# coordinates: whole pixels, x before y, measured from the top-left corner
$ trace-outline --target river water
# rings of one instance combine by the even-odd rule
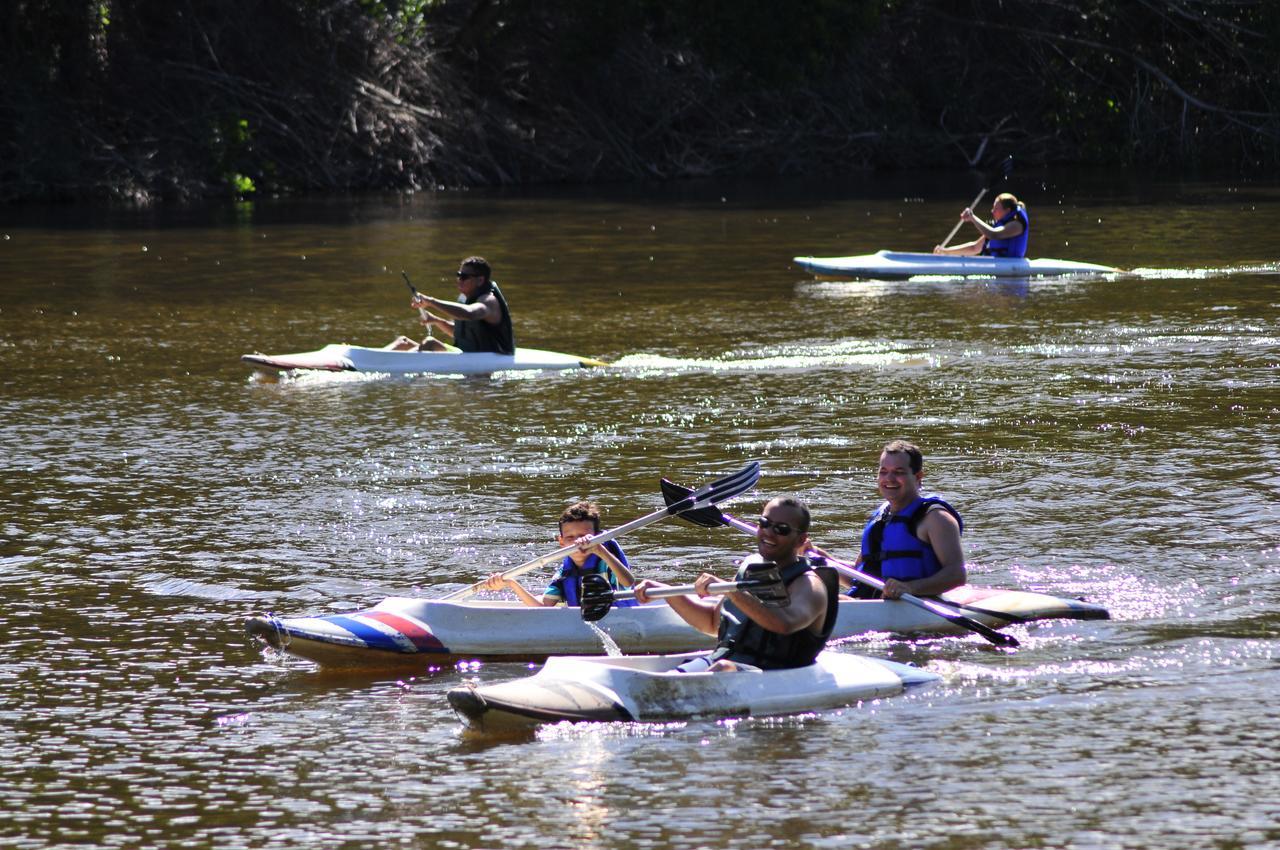
[[[250,205],[133,214],[89,209],[0,211],[0,591],[0,847],[389,848],[1248,848],[1280,845],[1280,733],[1273,719],[1280,667],[1280,186],[1057,175],[1022,178],[1035,226],[1032,254],[1113,264],[1136,273],[1052,281],[817,282],[791,266],[790,257],[931,248],[977,189],[966,174],[815,184],[758,183],[326,200],[263,200]],[[840,711],[791,718],[549,728],[526,740],[464,736],[443,695],[464,680],[521,676],[526,666],[494,664],[342,679],[258,649],[243,634],[244,617],[267,609],[289,616],[350,611],[395,594],[440,594],[553,548],[554,520],[564,503],[589,496],[615,525],[657,509],[659,476],[696,485],[760,459],[762,484],[734,510],[749,517],[768,493],[796,492],[812,503],[815,541],[848,554],[875,499],[873,474],[880,444],[903,435],[924,447],[927,483],[963,510],[972,580],[1099,601],[1115,619],[1013,627],[1023,647],[999,652],[976,637],[913,641],[872,635],[843,648],[913,662],[943,675],[942,684]],[[476,378],[319,376],[272,383],[253,379],[240,353],[306,351],[338,340],[377,345],[416,329],[400,270],[423,291],[448,297],[458,259],[484,253],[512,303],[521,343],[616,361],[622,368]],[[639,574],[685,581],[704,568],[726,574],[748,539],[669,522],[638,530],[625,544]]]

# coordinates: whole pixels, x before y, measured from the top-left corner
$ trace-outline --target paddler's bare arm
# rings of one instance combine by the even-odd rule
[[[811,627],[818,629],[822,626],[826,611],[826,589],[821,579],[813,573],[807,573],[794,580],[787,586],[790,602],[786,607],[777,608],[765,606],[758,598],[746,591],[738,591],[727,595],[737,606],[762,628],[780,634],[790,634]],[[711,577],[714,582],[719,580]]]
[[[704,634],[716,635],[719,628],[719,603],[696,597],[686,595],[666,597],[667,604],[688,624]],[[646,589],[666,587],[670,586],[646,578],[635,584],[634,588],[637,601],[644,604],[650,601],[645,593]],[[710,580],[715,581],[715,577],[711,575]]]
[[[411,303],[415,307],[429,307],[437,309],[454,319],[471,320],[482,320],[490,324],[498,324],[501,319],[501,308],[495,296],[491,292],[474,303],[468,304],[455,301],[448,301],[420,294],[416,295]]]
[[[507,590],[515,594],[520,601],[527,606],[534,607],[551,607],[559,602],[554,598],[543,597],[541,598],[535,597],[518,582],[512,579],[506,578],[501,573],[494,573],[487,578],[484,585],[486,590],[496,591]]]
[[[961,215],[962,220],[969,222],[978,230],[980,234],[988,239],[1012,239],[1022,234],[1024,227],[1021,221],[1016,218],[1001,226],[995,226],[988,224],[975,215],[971,209],[966,208]]]
[[[986,240],[984,236],[974,241],[945,247],[938,245],[932,250],[934,254],[952,255],[961,256],[975,256],[981,253],[985,245]]]

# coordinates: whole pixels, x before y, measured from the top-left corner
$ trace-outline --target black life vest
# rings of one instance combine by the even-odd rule
[[[453,319],[453,344],[464,352],[492,352],[502,354],[514,354],[516,348],[509,308],[504,296],[495,282],[490,281],[488,285],[477,290],[470,299],[460,295],[459,302],[466,304],[474,304],[490,292],[494,295],[501,309],[501,316],[498,323],[492,324],[484,320]]]
[[[752,620],[727,597],[722,604],[717,647],[707,659],[712,662],[721,659],[753,665],[762,669],[787,669],[811,665],[825,645],[835,625],[839,595],[837,572],[824,564],[812,564],[804,557],[779,571],[786,586],[812,571],[821,578],[827,592],[827,607],[821,634],[815,634],[807,627],[791,634],[784,635],[764,629]],[[739,569],[737,581],[746,577],[747,563]]]

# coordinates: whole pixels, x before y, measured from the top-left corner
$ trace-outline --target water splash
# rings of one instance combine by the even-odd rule
[[[584,621],[587,626],[598,635],[606,654],[610,657],[622,657],[624,654],[618,645],[607,632],[604,631],[593,622]]]

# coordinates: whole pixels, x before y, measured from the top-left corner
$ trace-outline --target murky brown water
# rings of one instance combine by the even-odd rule
[[[1280,190],[1275,186],[1031,178],[1019,189],[1034,214],[1033,254],[1117,264],[1138,274],[1062,281],[817,282],[790,267],[791,255],[928,248],[976,191],[965,178],[927,176],[860,185],[692,185],[664,189],[267,203],[233,209],[125,216],[88,211],[4,210],[0,227],[0,617],[0,846],[230,848],[352,846],[495,848],[1238,848],[1280,843],[1280,738],[1270,713],[1280,682]],[[848,553],[875,498],[871,473],[880,443],[903,434],[925,447],[929,483],[962,507],[974,580],[1104,602],[1116,620],[1014,629],[1024,647],[1003,655],[974,640],[856,642],[850,649],[914,661],[945,676],[944,685],[841,712],[787,719],[548,730],[530,742],[482,742],[463,737],[443,695],[465,677],[510,678],[525,668],[503,664],[394,679],[339,679],[261,654],[240,627],[249,612],[330,613],[365,606],[388,594],[441,593],[547,549],[562,504],[592,496],[615,525],[657,508],[660,475],[696,483],[760,458],[764,492],[797,491],[813,503],[818,541]],[[514,307],[521,343],[620,361],[620,370],[467,379],[318,377],[273,384],[251,380],[240,353],[304,351],[338,340],[376,345],[416,328],[399,270],[424,291],[447,295],[459,257],[487,254]],[[744,539],[662,522],[626,542],[640,573],[682,580],[743,550]]]

